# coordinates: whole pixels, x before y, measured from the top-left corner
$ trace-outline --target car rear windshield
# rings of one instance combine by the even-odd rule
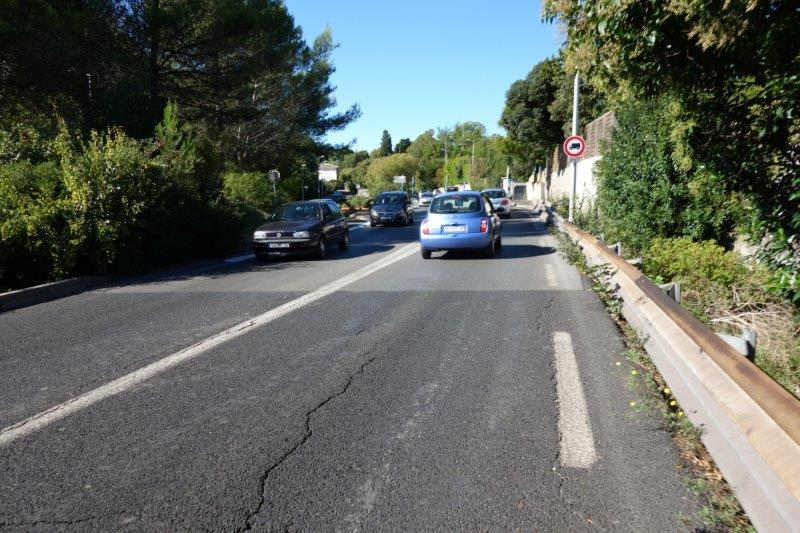
[[[472,195],[467,196],[457,195],[451,195],[434,198],[430,208],[430,213],[441,214],[466,213],[479,212],[481,209],[479,197]]]
[[[486,190],[488,191],[483,191],[491,198],[503,198],[506,196],[505,191],[501,190]]]
[[[403,194],[383,194],[376,197],[373,203],[375,205],[380,205],[397,204],[402,203],[403,199]]]
[[[299,204],[288,204],[280,207],[273,215],[273,219],[280,220],[298,220],[319,218],[319,208],[317,205],[310,203],[301,203]]]

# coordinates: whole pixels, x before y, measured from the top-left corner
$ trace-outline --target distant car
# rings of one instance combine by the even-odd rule
[[[345,194],[339,191],[335,191],[326,197],[326,199],[329,199],[334,201],[338,204],[342,204],[346,201],[346,197]]]
[[[408,225],[413,223],[413,208],[405,192],[401,191],[380,192],[374,199],[370,207],[369,220],[369,225],[371,226],[395,224]]]
[[[320,259],[325,257],[330,246],[337,243],[342,251],[349,246],[349,232],[346,220],[343,216],[336,202],[326,199],[287,203],[277,209],[267,222],[258,227],[253,234],[252,249],[258,259],[265,259],[272,256],[277,257],[291,255],[313,255]]]
[[[502,218],[507,218],[511,216],[511,202],[507,197],[506,192],[500,188],[492,188],[481,191],[489,197],[496,212]]]
[[[479,192],[463,191],[455,193],[445,193],[434,198],[430,206],[427,218],[423,220],[420,229],[421,254],[424,259],[430,259],[432,251],[451,250],[471,250],[482,251],[487,257],[494,257],[502,248],[502,223],[493,208],[489,197]]]
[[[445,192],[455,192],[459,191],[459,187],[457,186],[447,186],[445,190]]]
[[[434,198],[434,194],[432,192],[428,191],[423,191],[425,192],[420,193],[419,200],[419,205],[422,206],[429,206]]]

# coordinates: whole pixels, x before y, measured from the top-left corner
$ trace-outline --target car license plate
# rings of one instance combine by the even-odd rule
[[[443,226],[442,229],[443,233],[465,233],[466,231],[466,226],[464,225],[451,225],[447,226]]]
[[[269,248],[289,248],[291,244],[287,243],[269,243]]]

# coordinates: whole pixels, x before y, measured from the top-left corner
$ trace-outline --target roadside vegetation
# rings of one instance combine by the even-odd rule
[[[600,148],[603,156],[596,165],[597,196],[577,199],[575,223],[609,243],[620,242],[627,258],[641,257],[643,271],[657,283],[681,282],[684,306],[714,330],[739,335],[744,328],[758,333],[756,364],[800,398],[800,158],[800,115],[796,106],[800,98],[800,44],[790,38],[800,21],[800,11],[784,1],[705,3],[688,3],[682,1],[611,3],[599,0],[577,3],[564,0],[544,1],[544,18],[563,25],[568,39],[556,57],[537,63],[526,78],[510,85],[501,122],[508,131],[507,145],[513,146],[514,169],[552,168],[565,132],[570,131],[572,82],[576,70],[581,73],[581,127],[604,112],[613,110],[617,124],[609,140]],[[559,198],[556,205],[566,215],[567,198]]]
[[[102,0],[73,3],[66,10],[61,2],[11,0],[0,4],[0,249],[0,290],[89,273],[131,273],[170,263],[226,253],[241,245],[242,237],[278,203],[299,197],[304,180],[314,184],[319,156],[335,150],[322,141],[326,132],[343,127],[359,116],[358,106],[336,113],[330,77],[334,70],[330,57],[336,46],[327,30],[308,45],[282,1],[247,2],[243,0],[172,2]],[[274,167],[283,175],[274,194],[265,174]]]
[[[389,130],[384,130],[379,147],[371,152],[341,148],[332,160],[339,166],[339,187],[355,190],[358,186],[369,190],[372,194],[384,190],[398,189],[402,186],[392,182],[394,176],[406,176],[408,180],[407,187],[415,180],[417,190],[428,190],[450,184],[468,183],[473,190],[500,186],[500,182],[512,160],[504,137],[497,135],[487,135],[485,126],[477,122],[463,122],[450,127],[426,130],[414,139],[403,138],[393,146]]]
[[[685,473],[684,484],[698,499],[702,507],[697,517],[710,531],[755,532],[753,526],[701,440],[701,431],[691,424],[669,387],[646,352],[641,340],[621,314],[622,303],[617,295],[608,288],[609,269],[602,267],[589,267],[580,247],[564,232],[553,230],[559,242],[559,250],[563,257],[591,279],[593,288],[603,302],[622,334],[628,349],[620,356],[625,358],[630,372],[628,382],[638,399],[629,405],[633,412],[654,413],[661,417],[679,451]],[[682,517],[688,522],[693,522],[692,517]],[[622,361],[616,361],[615,366],[623,366]]]

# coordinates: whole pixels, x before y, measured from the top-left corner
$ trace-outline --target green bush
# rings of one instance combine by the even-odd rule
[[[736,254],[726,250],[712,241],[694,242],[688,237],[680,238],[655,238],[643,257],[645,272],[648,276],[661,278],[668,281],[679,281],[697,288],[713,283],[728,288],[747,279],[748,270]]]
[[[177,262],[227,253],[241,245],[242,234],[263,218],[264,199],[250,191],[249,195],[230,194],[236,202],[226,199],[213,149],[207,144],[198,144],[192,132],[177,121],[177,111],[171,104],[165,111],[164,121],[156,128],[156,139],[135,140],[116,128],[102,133],[93,132],[85,139],[75,135],[62,124],[56,136],[24,128],[0,129],[0,287],[11,288],[87,273],[129,273]],[[36,149],[22,150],[26,138],[33,138]],[[248,192],[243,186],[235,190]]]
[[[265,213],[269,212],[273,205],[273,197],[272,188],[267,176],[259,172],[245,172],[230,170],[223,175],[223,193],[226,200],[235,205],[255,207]]]
[[[725,182],[702,168],[692,168],[673,137],[676,111],[670,102],[631,103],[617,113],[618,125],[614,132],[611,143],[597,166],[598,176],[597,206],[602,214],[602,226],[608,240],[620,241],[635,253],[646,250],[654,238],[687,236],[697,240],[713,240],[727,247],[732,246],[732,231],[739,217],[739,211],[737,199],[726,189]]]

